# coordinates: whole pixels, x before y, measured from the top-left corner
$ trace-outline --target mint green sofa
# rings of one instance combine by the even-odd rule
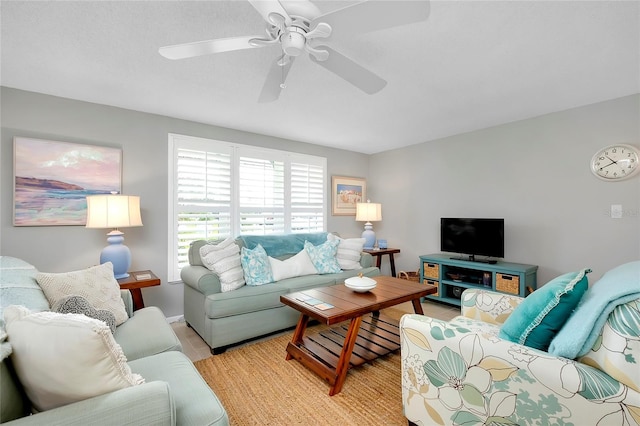
[[[218,399],[196,370],[192,363],[182,352],[181,344],[161,311],[156,307],[148,307],[133,312],[133,302],[129,291],[121,291],[129,319],[118,327],[114,334],[115,341],[122,347],[132,371],[144,376],[146,383],[31,415],[31,406],[13,369],[10,356],[10,341],[1,343],[0,386],[0,423],[10,425],[229,425],[227,413]],[[35,279],[37,268],[19,259],[0,255],[0,297],[1,309],[13,305],[22,305],[34,311],[48,310],[50,305]],[[0,309],[0,328],[3,328],[2,313]]]
[[[221,353],[229,346],[251,339],[286,329],[295,326],[299,318],[299,312],[281,303],[279,296],[293,292],[341,283],[347,278],[362,274],[370,277],[380,275],[380,270],[373,265],[373,257],[369,254],[362,252],[360,260],[361,269],[344,271],[335,274],[309,275],[284,279],[276,282],[258,286],[245,286],[229,292],[221,292],[221,285],[217,275],[205,267],[200,256],[200,248],[209,242],[203,240],[196,240],[190,246],[188,255],[190,265],[181,269],[181,278],[184,284],[184,319],[204,340],[209,346],[213,354]],[[241,247],[248,246],[252,250],[259,242],[270,256],[283,260],[296,254],[303,249],[305,239],[316,245],[326,240],[326,233],[269,235],[265,236],[243,236],[236,238],[235,242]]]

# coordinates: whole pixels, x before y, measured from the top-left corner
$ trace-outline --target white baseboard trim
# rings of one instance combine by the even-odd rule
[[[184,319],[183,315],[179,315],[177,316],[167,317],[166,319],[168,323],[180,322],[184,320]]]

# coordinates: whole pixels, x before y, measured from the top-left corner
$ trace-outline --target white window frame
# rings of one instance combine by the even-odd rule
[[[239,160],[241,156],[245,157],[250,156],[254,158],[274,159],[285,163],[284,208],[284,233],[290,233],[292,212],[291,205],[291,163],[309,164],[322,168],[322,196],[323,218],[322,229],[326,231],[329,208],[328,199],[327,159],[323,157],[240,144],[223,141],[169,133],[168,140],[168,282],[180,281],[180,270],[177,265],[178,257],[178,219],[176,174],[177,170],[177,151],[180,147],[202,151],[230,153],[231,157],[231,204],[230,208],[231,222],[231,236],[240,236],[239,204],[240,196],[238,181],[239,181]]]

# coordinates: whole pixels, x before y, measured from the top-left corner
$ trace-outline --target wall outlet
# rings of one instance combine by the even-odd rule
[[[617,219],[622,218],[623,214],[622,207],[623,206],[618,204],[614,204],[612,205],[611,206],[611,218]]]

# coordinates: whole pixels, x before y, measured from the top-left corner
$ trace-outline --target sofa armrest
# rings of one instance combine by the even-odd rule
[[[362,268],[366,268],[374,266],[374,260],[372,255],[368,253],[362,252],[361,255],[360,262],[360,266],[361,264]]]
[[[503,324],[516,307],[524,299],[518,296],[481,289],[466,289],[463,293],[461,299],[461,314],[467,318],[479,320],[491,324]]]
[[[188,285],[197,291],[205,295],[206,296],[215,293],[221,293],[221,284],[217,274],[203,266],[195,265],[189,265],[181,268],[181,279],[185,285]]]
[[[403,411],[409,421],[420,424],[565,424],[568,419],[575,425],[636,424],[634,409],[640,402],[640,393],[618,382],[594,367],[562,358],[498,338],[495,334],[499,327],[460,316],[447,323],[443,321],[416,314],[405,314],[400,321],[401,358]]]
[[[127,388],[25,417],[3,424],[9,426],[24,426],[57,425],[62,426],[109,425],[176,425],[176,419],[175,406],[170,392],[169,385],[165,382],[155,381]]]
[[[120,293],[123,300],[128,317],[131,318],[133,315],[133,302],[131,292],[128,290],[120,290]]]

